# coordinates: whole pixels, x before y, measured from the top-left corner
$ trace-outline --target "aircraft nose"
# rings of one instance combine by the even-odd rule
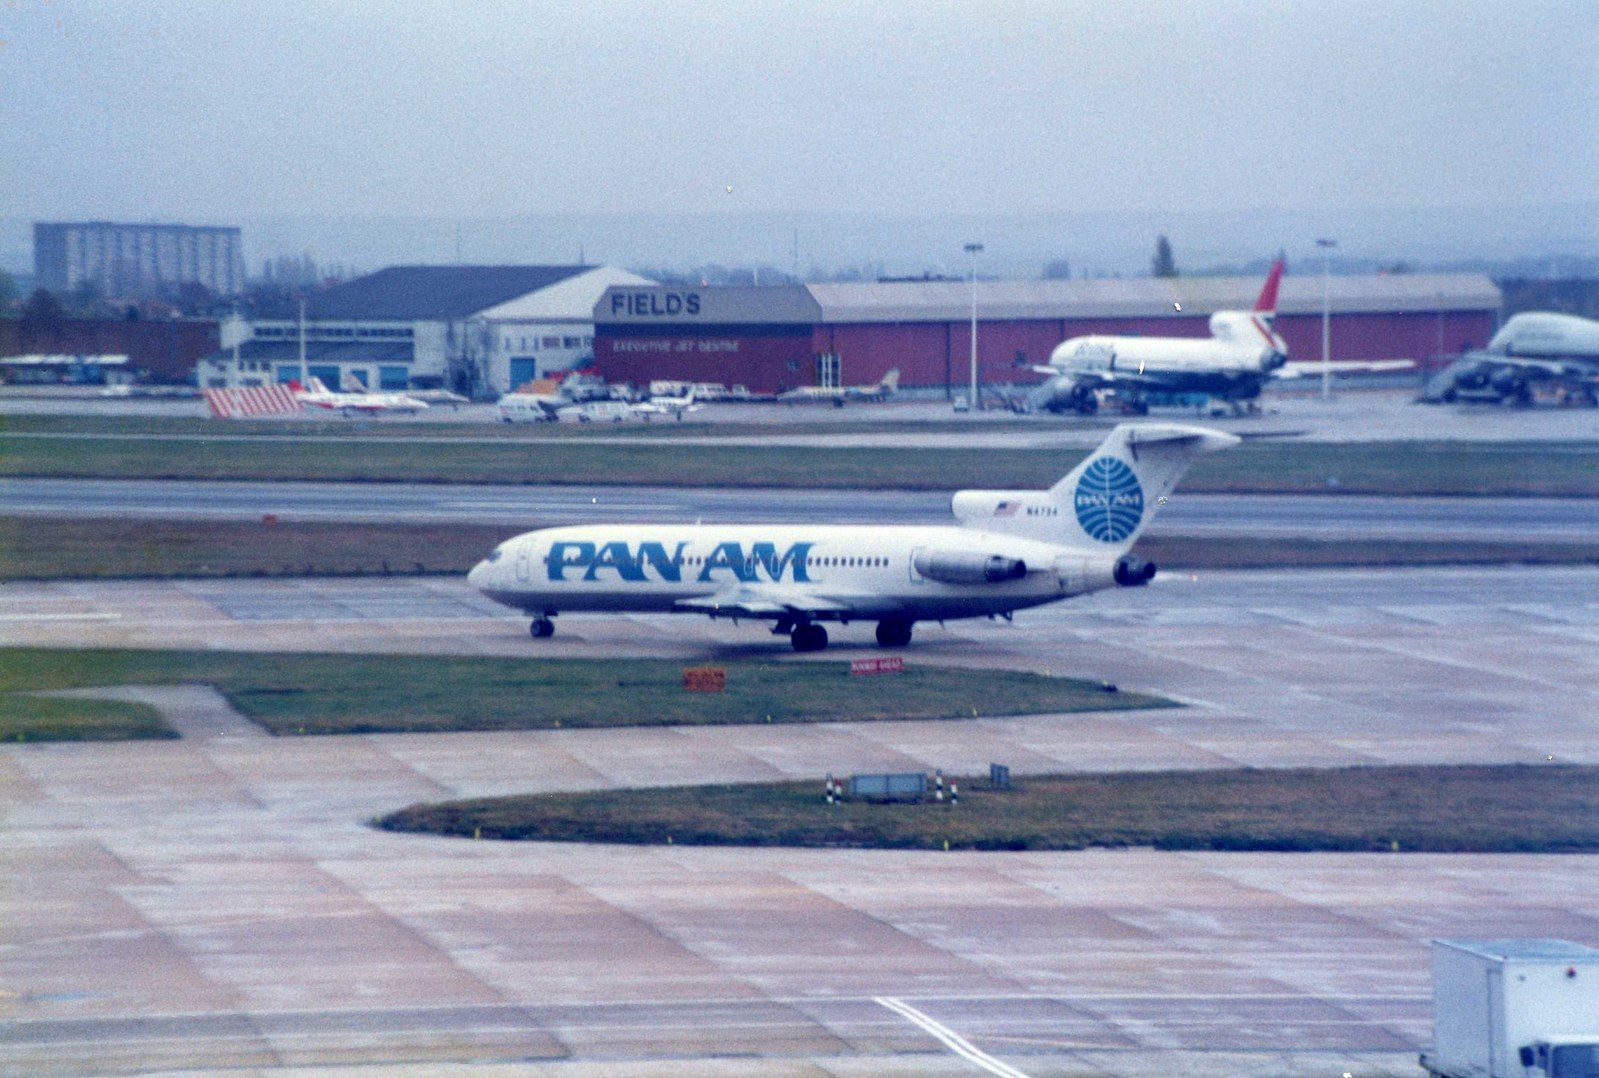
[[[467,573],[467,580],[470,585],[481,590],[486,585],[489,570],[487,561],[480,561]]]

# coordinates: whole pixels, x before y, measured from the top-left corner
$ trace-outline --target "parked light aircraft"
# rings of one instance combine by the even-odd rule
[[[669,416],[681,421],[685,414],[701,410],[702,406],[696,402],[696,392],[692,389],[680,396],[661,395],[653,396],[632,406],[634,413],[644,419]]]
[[[1592,406],[1599,402],[1599,321],[1554,312],[1524,312],[1512,316],[1483,349],[1466,351],[1459,360],[1429,380],[1421,399],[1430,402],[1477,401],[1530,404],[1535,383],[1553,383],[1561,388],[1570,402]]]
[[[1393,360],[1290,363],[1286,344],[1273,328],[1284,261],[1279,258],[1272,266],[1252,311],[1218,310],[1209,319],[1210,338],[1184,338],[1094,335],[1071,338],[1053,349],[1048,365],[1032,369],[1052,377],[1032,392],[1030,399],[1035,408],[1091,414],[1097,410],[1099,390],[1115,390],[1140,414],[1147,412],[1146,393],[1203,394],[1228,401],[1237,412],[1260,395],[1263,386],[1269,379],[1294,378],[1327,370],[1337,372],[1402,370],[1414,366],[1410,360]]]
[[[882,401],[897,391],[900,374],[898,367],[888,371],[879,382],[871,385],[841,386],[807,386],[791,389],[778,395],[776,400],[787,403],[830,403],[841,408],[846,402],[869,401]]]
[[[296,379],[284,384],[249,386],[230,388],[208,388],[202,391],[211,413],[218,418],[239,418],[290,414],[304,407],[317,408],[349,414],[357,413],[370,414],[384,412],[413,413],[428,408],[427,403],[402,393],[332,392],[318,379],[310,378],[305,384]]]
[[[1235,436],[1194,426],[1122,424],[1114,429],[1100,447],[1055,485],[1042,491],[966,490],[953,495],[953,526],[631,525],[564,526],[529,532],[503,542],[469,572],[468,583],[496,601],[534,616],[530,632],[538,639],[554,633],[553,617],[560,611],[676,612],[771,621],[774,635],[788,634],[795,651],[821,651],[829,640],[823,622],[875,621],[877,641],[886,648],[908,645],[915,621],[998,616],[1110,587],[1146,584],[1156,567],[1128,552],[1190,464],[1200,455],[1238,443]]]
[[[298,381],[289,383],[301,405],[349,414],[358,412],[365,414],[384,412],[412,413],[427,409],[428,404],[404,393],[392,392],[369,392],[358,382],[347,376],[340,391],[336,392],[327,389],[320,379],[312,377],[303,383]]]

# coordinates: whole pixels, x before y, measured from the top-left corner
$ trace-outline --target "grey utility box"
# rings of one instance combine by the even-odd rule
[[[870,800],[897,801],[919,801],[925,796],[927,788],[927,776],[920,772],[910,773],[885,773],[852,775],[849,782],[849,797]]]

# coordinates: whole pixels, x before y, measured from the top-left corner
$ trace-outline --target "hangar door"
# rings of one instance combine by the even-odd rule
[[[513,390],[522,385],[537,378],[537,364],[536,357],[511,357],[510,362],[510,369],[509,388]]]

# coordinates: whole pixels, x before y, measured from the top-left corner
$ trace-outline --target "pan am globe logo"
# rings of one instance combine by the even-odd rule
[[[1077,518],[1084,531],[1095,540],[1108,543],[1122,542],[1135,531],[1141,521],[1144,508],[1143,491],[1133,470],[1123,461],[1114,457],[1100,457],[1091,462],[1078,482],[1075,492],[1075,509]]]

